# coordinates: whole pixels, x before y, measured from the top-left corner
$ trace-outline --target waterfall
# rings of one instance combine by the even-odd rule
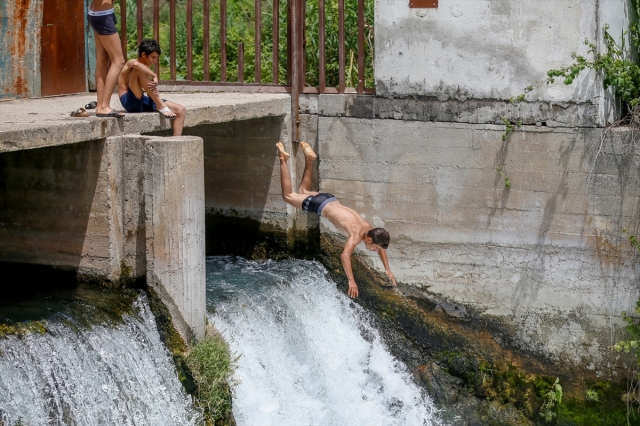
[[[233,403],[233,413],[238,425],[440,425],[435,407],[430,399],[413,381],[405,366],[390,354],[364,310],[339,291],[319,263],[299,260],[257,262],[227,257],[212,257],[207,259],[207,298],[209,318],[230,343],[232,351],[240,355],[234,379],[238,382]]]
[[[83,322],[69,317],[62,321],[46,321],[47,333],[0,337],[0,424],[8,425],[21,424],[30,426],[45,425],[190,425],[201,423],[201,414],[193,407],[191,399],[185,392],[178,379],[171,356],[161,340],[145,295],[141,294],[133,304],[137,314],[125,315],[120,323],[86,326]]]

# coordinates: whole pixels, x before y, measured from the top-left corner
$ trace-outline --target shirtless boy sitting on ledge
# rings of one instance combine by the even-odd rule
[[[292,184],[287,162],[289,156],[281,142],[277,143],[280,166],[282,194],[284,201],[293,206],[304,211],[317,214],[326,218],[341,232],[347,236],[348,240],[341,255],[343,268],[347,276],[349,285],[348,294],[352,298],[358,296],[358,289],[353,275],[350,257],[357,245],[363,241],[368,250],[377,252],[384,266],[386,275],[395,287],[396,283],[395,278],[389,267],[386,251],[390,240],[389,234],[384,228],[374,228],[355,211],[341,204],[332,194],[315,192],[311,191],[312,175],[312,163],[317,157],[310,145],[305,142],[299,142],[305,156],[305,167],[298,193],[293,192]]]
[[[173,120],[173,136],[180,136],[183,130],[186,111],[185,107],[177,103],[161,99],[157,90],[158,76],[150,69],[151,65],[157,63],[161,50],[157,40],[143,40],[138,47],[138,58],[127,61],[119,76],[118,85],[118,94],[122,105],[127,112],[158,112],[166,118]],[[148,96],[143,94],[143,90],[147,92]]]

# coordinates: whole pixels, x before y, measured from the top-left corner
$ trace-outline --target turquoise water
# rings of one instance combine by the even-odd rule
[[[233,413],[239,425],[425,425],[440,424],[432,401],[414,381],[404,365],[390,354],[364,311],[336,289],[323,266],[316,262],[294,260],[280,261],[250,261],[240,258],[212,257],[207,259],[207,301],[210,320],[230,342],[232,350],[241,356],[235,378],[238,382],[233,403]]]

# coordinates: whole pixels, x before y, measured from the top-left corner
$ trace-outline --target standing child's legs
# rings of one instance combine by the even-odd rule
[[[106,114],[114,110],[110,107],[110,101],[120,73],[125,63],[121,48],[119,35],[117,33],[108,35],[101,35],[94,31],[95,36],[96,52],[96,77],[97,99],[96,114]]]

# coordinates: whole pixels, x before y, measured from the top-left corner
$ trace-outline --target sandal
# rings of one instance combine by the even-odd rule
[[[115,110],[111,110],[109,113],[103,114],[96,114],[96,117],[113,118],[123,118],[126,116],[125,115]]]
[[[85,105],[85,108],[88,109],[95,109],[97,105],[97,102],[95,101],[93,101]]]
[[[88,117],[91,115],[85,110],[86,109],[81,107],[74,111],[70,113],[70,116],[73,117]]]

